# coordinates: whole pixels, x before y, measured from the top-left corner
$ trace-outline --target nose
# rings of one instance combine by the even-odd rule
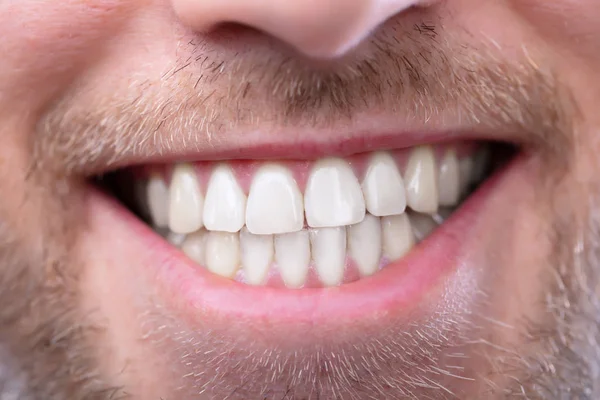
[[[221,23],[229,22],[247,25],[264,32],[294,47],[299,51],[311,57],[320,58],[332,58],[341,56],[363,40],[379,25],[392,16],[409,8],[426,2],[430,4],[432,0],[171,0],[176,13],[183,23],[197,31],[206,31]]]

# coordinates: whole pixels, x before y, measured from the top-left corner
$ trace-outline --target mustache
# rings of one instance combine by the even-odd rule
[[[263,126],[328,128],[352,123],[361,112],[384,110],[425,124],[434,117],[442,118],[449,113],[463,126],[482,131],[499,131],[508,139],[523,144],[543,148],[554,163],[568,164],[566,148],[572,148],[574,106],[550,70],[544,70],[524,53],[520,61],[507,61],[494,56],[490,48],[471,48],[433,24],[423,23],[409,26],[397,22],[386,25],[352,55],[332,62],[320,63],[275,51],[263,44],[251,49],[233,49],[224,47],[210,38],[195,39],[182,46],[180,58],[160,76],[128,79],[116,93],[83,96],[77,90],[71,91],[52,106],[39,122],[34,137],[35,168],[55,166],[64,173],[90,174],[98,169],[114,165],[128,154],[149,154],[162,152],[166,149],[225,140],[228,131],[259,128]]]

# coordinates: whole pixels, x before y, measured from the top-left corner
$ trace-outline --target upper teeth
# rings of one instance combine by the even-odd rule
[[[257,171],[252,182],[246,210],[245,220],[249,231],[256,234],[273,234],[300,231],[303,227],[304,219],[304,208],[302,196],[297,184],[289,170],[282,166],[274,164],[267,164]]]
[[[224,164],[216,167],[211,176],[207,189],[203,212],[204,222],[206,229],[213,231],[236,232],[242,229],[245,223],[246,207],[246,196],[239,185],[230,167]]]
[[[194,171],[192,167],[188,165],[180,165],[174,170],[171,182],[169,196],[169,227],[173,232],[180,233],[190,233],[195,231],[203,226],[203,206],[204,200]]]
[[[376,152],[367,157],[363,173],[359,166],[341,158],[328,158],[315,161],[305,177],[282,164],[266,163],[255,172],[248,183],[240,184],[233,167],[226,163],[219,163],[212,169],[204,194],[197,170],[190,164],[179,164],[174,167],[169,188],[159,176],[152,175],[147,183],[146,200],[154,225],[158,227],[167,227],[176,234],[189,234],[180,246],[188,256],[219,275],[233,277],[242,265],[245,280],[254,285],[265,281],[271,264],[275,262],[282,280],[291,288],[304,285],[311,258],[320,281],[329,286],[343,281],[347,251],[361,275],[370,275],[379,269],[381,259],[394,260],[401,257],[419,240],[436,225],[430,221],[415,219],[412,225],[405,212],[407,206],[416,211],[431,214],[436,212],[439,206],[456,206],[474,172],[471,157],[459,158],[454,149],[448,149],[438,158],[430,145],[411,149],[405,165],[398,166],[398,158],[387,152]]]
[[[304,198],[306,218],[308,226],[316,228],[344,226],[360,222],[365,217],[365,201],[358,180],[349,164],[343,159],[336,158],[322,160],[315,163],[309,176]]]

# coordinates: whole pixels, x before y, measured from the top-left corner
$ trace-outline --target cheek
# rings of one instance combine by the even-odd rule
[[[18,97],[24,97],[31,101],[31,95],[35,94],[35,101],[50,97],[55,90],[64,86],[66,77],[72,77],[76,69],[81,69],[84,64],[100,50],[100,45],[109,34],[113,34],[123,22],[130,4],[126,1],[110,0],[83,0],[69,1],[43,0],[21,0],[0,5],[0,52],[2,59],[0,66],[0,92],[11,94],[11,101],[18,101]]]
[[[600,3],[596,0],[512,0],[512,7],[530,23],[551,46],[560,45],[565,51],[583,58],[593,60],[594,64],[600,62]]]

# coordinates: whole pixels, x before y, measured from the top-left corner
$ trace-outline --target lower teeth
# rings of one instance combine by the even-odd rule
[[[245,229],[236,233],[209,231],[202,229],[188,235],[178,234],[163,228],[155,229],[171,243],[182,250],[191,260],[217,275],[252,285],[285,286],[289,288],[335,286],[369,276],[406,255],[417,243],[423,240],[449,216],[454,209],[442,208],[434,215],[421,214],[409,211],[403,214],[386,217],[377,217],[367,214],[364,220],[360,223],[346,227],[307,229],[292,233],[273,235],[254,235]]]

